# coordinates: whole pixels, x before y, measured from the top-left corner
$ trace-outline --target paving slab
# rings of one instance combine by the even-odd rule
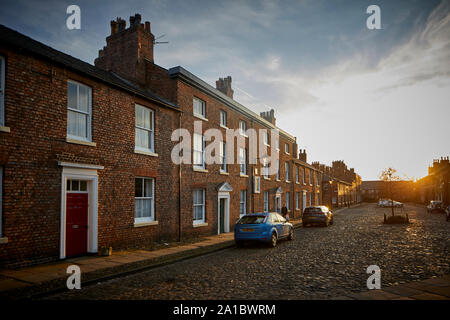
[[[424,293],[416,295],[410,297],[417,300],[450,300],[450,298],[443,296],[430,293]]]
[[[383,291],[387,292],[400,296],[406,297],[422,293],[423,291],[412,288],[406,286],[400,285],[396,286],[387,287],[383,288]]]

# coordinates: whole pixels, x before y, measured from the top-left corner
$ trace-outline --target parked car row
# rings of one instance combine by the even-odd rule
[[[381,207],[385,208],[388,207],[392,207],[392,204],[394,207],[401,208],[404,206],[403,203],[389,199],[380,199],[378,202],[378,206]]]
[[[438,201],[435,200],[431,201],[430,200],[430,204],[427,207],[427,212],[430,213],[446,213],[446,210],[442,201]]]
[[[272,248],[277,245],[278,240],[283,239],[294,240],[294,229],[293,225],[277,212],[265,212],[263,213],[256,213],[246,214],[237,221],[234,231],[234,237],[236,245],[240,246],[245,242],[254,241],[268,243]],[[333,224],[333,213],[325,206],[314,206],[305,208],[302,221],[303,226],[305,227],[309,225],[318,225],[328,226]]]

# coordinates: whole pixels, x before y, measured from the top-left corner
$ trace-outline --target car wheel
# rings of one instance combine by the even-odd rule
[[[294,232],[293,228],[291,228],[289,233],[288,240],[293,240],[294,238]]]
[[[277,235],[274,233],[272,233],[270,244],[271,247],[276,247],[277,243]]]

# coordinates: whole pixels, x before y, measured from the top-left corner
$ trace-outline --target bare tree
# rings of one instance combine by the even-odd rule
[[[388,188],[390,197],[391,203],[392,216],[394,216],[394,206],[392,192],[392,181],[400,181],[401,179],[399,175],[397,174],[397,170],[393,168],[389,167],[389,168],[384,169],[379,176],[380,180],[384,181],[388,184]]]

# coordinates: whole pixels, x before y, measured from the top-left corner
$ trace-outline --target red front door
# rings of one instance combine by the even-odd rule
[[[66,256],[74,256],[83,254],[87,252],[88,218],[88,193],[67,193],[66,206]]]

